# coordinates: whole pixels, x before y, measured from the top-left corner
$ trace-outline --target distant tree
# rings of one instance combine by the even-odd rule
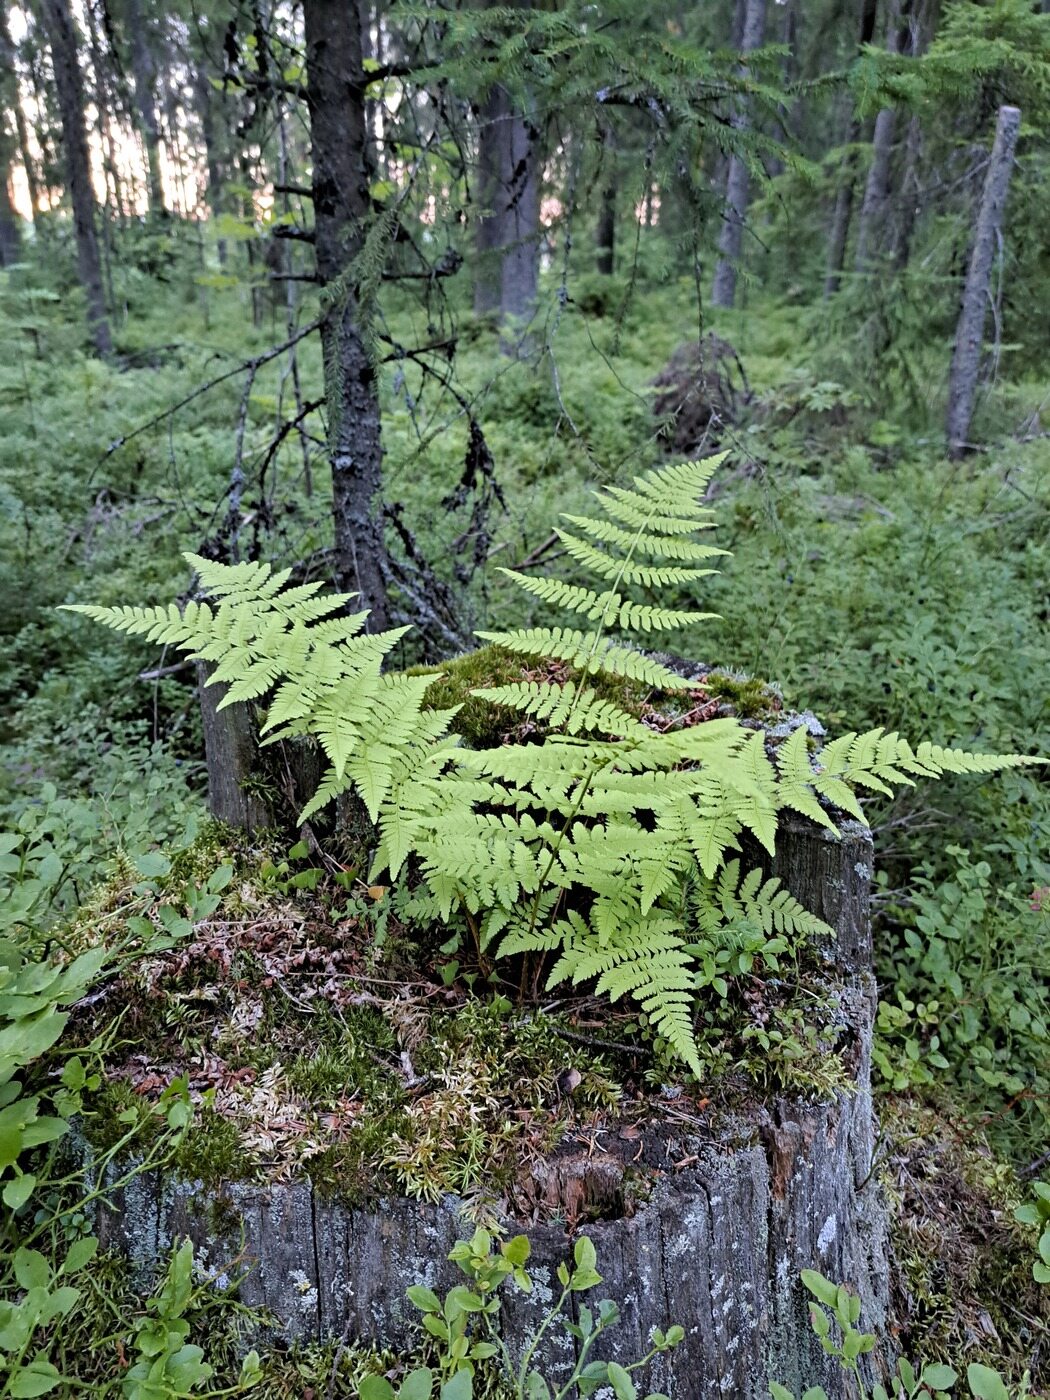
[[[55,83],[61,122],[68,190],[72,206],[79,278],[87,300],[87,321],[90,336],[98,354],[106,358],[112,351],[112,342],[104,295],[95,218],[95,198],[92,183],[84,109],[83,82],[77,55],[77,37],[68,0],[41,0],[51,47]]]
[[[999,109],[994,143],[988,165],[976,226],[957,328],[949,382],[946,432],[949,455],[957,459],[967,450],[971,422],[983,348],[984,329],[990,297],[990,281],[996,246],[1000,235],[1021,119],[1019,108],[1005,105]]]
[[[750,171],[744,152],[734,150],[730,157],[726,180],[725,211],[718,246],[720,256],[716,265],[711,299],[714,306],[730,307],[734,304],[738,270],[749,197]],[[745,57],[763,45],[767,0],[746,0],[740,44],[740,50]],[[750,124],[750,115],[745,101],[740,99],[731,118],[731,124],[737,132],[746,132]]]

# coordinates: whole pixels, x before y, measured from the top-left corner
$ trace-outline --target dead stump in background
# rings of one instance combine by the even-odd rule
[[[653,413],[661,425],[659,436],[673,455],[691,458],[718,445],[726,429],[736,424],[753,396],[740,358],[733,345],[709,332],[698,342],[687,342],[676,349],[665,367],[652,382],[656,392],[653,403]]]

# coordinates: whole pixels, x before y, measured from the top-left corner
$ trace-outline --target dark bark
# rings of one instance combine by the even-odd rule
[[[720,256],[715,269],[711,300],[714,306],[733,307],[749,197],[750,176],[747,163],[740,155],[733,153],[728,164],[723,222],[718,245]],[[767,0],[747,0],[740,46],[741,52],[745,55],[760,47],[763,41]],[[750,116],[745,103],[739,102],[731,118],[732,124],[738,131],[746,131],[750,124]]]
[[[477,315],[499,314],[502,352],[515,354],[525,348],[520,335],[520,324],[534,309],[538,281],[540,164],[539,134],[521,104],[502,84],[492,86],[482,106],[479,123],[477,196],[481,210],[476,233],[478,259],[474,285],[474,308]]]
[[[231,826],[249,831],[264,829],[272,824],[268,808],[252,781],[258,779],[260,769],[256,726],[246,704],[241,703],[218,709],[227,687],[205,684],[207,673],[204,663],[197,663],[198,692],[201,712],[208,783],[208,807],[213,818]]]
[[[15,112],[19,102],[16,75],[13,65],[13,56],[6,51],[6,46],[0,39],[0,267],[6,267],[18,261],[21,253],[21,233],[11,194],[10,180],[17,149],[17,129],[15,123]]]
[[[872,157],[868,172],[859,220],[855,258],[855,268],[860,274],[871,270],[883,239],[889,202],[891,165],[897,128],[897,111],[893,107],[880,110],[876,117],[872,142]],[[887,39],[887,50],[892,53],[913,53],[917,51],[918,29],[914,21],[911,0],[905,0],[890,20]]]
[[[596,271],[602,275],[612,275],[614,270],[617,203],[617,171],[615,133],[609,125],[603,132],[602,149],[602,181],[599,211],[596,230]]]
[[[124,0],[129,42],[131,71],[136,120],[143,143],[146,158],[148,206],[151,216],[161,216],[165,210],[160,157],[160,136],[155,89],[156,81],[156,67],[138,0]]]
[[[111,354],[112,344],[104,297],[97,233],[95,225],[95,207],[84,113],[83,82],[77,59],[77,41],[68,0],[41,0],[50,40],[62,128],[68,188],[72,205],[79,278],[87,299],[87,319],[90,336],[98,354],[105,357]]]
[[[1000,235],[1021,118],[1019,108],[1004,105],[999,109],[995,138],[986,175],[957,328],[949,381],[946,429],[949,456],[957,460],[967,449],[980,365],[993,262]]]
[[[7,267],[19,261],[21,253],[21,241],[18,217],[14,208],[10,191],[9,177],[11,163],[6,141],[0,141],[0,267]]]
[[[522,111],[513,110],[507,123],[506,165],[502,185],[504,200],[504,234],[501,270],[501,351],[505,354],[519,354],[529,350],[524,324],[534,311],[538,286],[539,250],[540,149],[538,132],[529,116]]]
[[[331,302],[322,331],[329,424],[328,446],[333,486],[335,582],[341,590],[358,592],[362,606],[371,609],[370,626],[377,631],[387,626],[388,611],[384,572],[385,553],[381,512],[382,458],[378,380],[362,335],[359,288],[351,265],[362,247],[371,205],[363,56],[362,17],[358,0],[304,0],[304,12],[313,169],[312,180],[317,275]]]

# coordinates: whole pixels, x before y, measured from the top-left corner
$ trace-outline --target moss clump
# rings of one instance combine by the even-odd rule
[[[529,680],[565,683],[579,678],[580,673],[568,666],[522,656],[495,645],[489,645],[433,668],[418,668],[413,674],[435,673],[435,681],[426,691],[424,707],[438,709],[461,706],[450,727],[472,748],[494,747],[507,741],[541,741],[549,731],[541,724],[524,717],[516,710],[490,702],[472,693],[476,689],[497,687]],[[646,688],[631,681],[603,674],[588,678],[588,682],[603,698],[613,701],[633,715],[640,716],[648,692]]]
[[[783,700],[778,690],[767,682],[760,679],[728,671],[715,670],[707,673],[703,680],[704,687],[713,699],[717,699],[733,714],[740,718],[764,722],[770,721],[782,711]]]
[[[480,698],[473,691],[532,680],[564,683],[580,679],[580,672],[566,665],[525,657],[491,644],[435,667],[416,667],[411,673],[436,675],[423,700],[426,707],[438,709],[461,706],[450,727],[472,748],[494,747],[509,740],[540,742],[549,731],[540,723],[522,716],[518,711]],[[696,692],[658,692],[633,681],[602,673],[587,678],[587,683],[603,698],[614,703],[636,718],[648,718],[656,724],[697,723],[717,712],[760,721],[772,720],[782,708],[782,696],[765,681],[719,670],[697,675]],[[660,658],[674,665],[674,658]]]

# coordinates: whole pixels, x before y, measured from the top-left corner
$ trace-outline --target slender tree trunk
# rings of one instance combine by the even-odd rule
[[[909,123],[905,146],[904,170],[901,178],[898,215],[893,257],[896,271],[903,271],[907,266],[910,254],[911,243],[919,212],[920,191],[918,171],[922,145],[922,126],[918,116],[913,116]]]
[[[0,194],[0,267],[6,267],[18,262],[21,254],[21,238],[18,218],[11,197],[9,181],[12,152],[5,133],[0,132]]]
[[[28,127],[21,101],[15,57],[16,50],[11,36],[5,0],[0,0],[0,83],[3,89],[3,106],[10,111],[14,119],[18,148],[25,175],[29,197],[31,218],[35,220],[40,208],[40,197],[36,170],[30,149]]]
[[[129,33],[133,93],[137,120],[146,156],[148,208],[152,217],[162,216],[165,210],[160,155],[160,134],[155,91],[156,71],[138,0],[125,0],[125,11]]]
[[[874,262],[884,229],[889,196],[891,163],[896,135],[897,115],[895,108],[883,108],[876,116],[872,144],[872,157],[868,172],[860,214],[855,252],[855,270],[859,273],[869,272]],[[911,0],[906,0],[899,14],[891,18],[887,38],[887,51],[896,54],[912,47],[914,41],[910,17]]]
[[[41,0],[50,39],[65,151],[68,186],[72,205],[79,277],[87,299],[87,317],[89,333],[99,356],[108,357],[113,350],[104,297],[95,220],[95,207],[84,113],[83,84],[77,58],[77,41],[68,0]]]
[[[505,197],[503,252],[501,271],[501,352],[510,355],[526,353],[529,348],[523,325],[535,308],[538,285],[539,251],[540,150],[538,133],[529,116],[514,110],[507,124],[506,167],[502,184]]]
[[[14,55],[6,31],[6,13],[0,11],[4,15],[0,27],[0,266],[9,266],[19,260],[21,249],[21,232],[11,195],[10,181],[17,148],[16,114],[20,105]]]
[[[837,191],[830,225],[824,298],[828,299],[836,293],[840,286],[855,196],[856,176],[856,156],[852,149],[860,139],[862,130],[861,122],[855,116],[850,122],[845,143],[851,148],[843,165],[842,179]],[[870,43],[875,31],[878,0],[862,0],[858,49]]]
[[[896,128],[896,113],[894,108],[884,108],[876,115],[872,146],[872,160],[869,169],[860,214],[855,255],[855,271],[861,272],[869,271],[872,263],[874,246],[884,221],[889,189],[889,175]]]
[[[1019,108],[1005,105],[999,109],[995,138],[987,170],[957,328],[949,381],[946,431],[949,457],[957,460],[967,449],[981,358],[985,320],[990,291],[992,265],[1000,235],[1021,118]]]
[[[204,147],[207,176],[207,199],[213,219],[217,219],[226,209],[225,182],[224,169],[216,132],[213,101],[213,90],[206,71],[202,64],[196,71],[194,88],[198,115]],[[225,267],[227,262],[227,240],[220,237],[217,242],[217,252],[220,265]]]
[[[501,198],[501,174],[504,163],[502,153],[507,118],[509,114],[509,93],[498,83],[490,89],[479,111],[476,195],[480,211],[476,229],[476,266],[473,291],[474,311],[479,317],[498,313],[501,299],[501,283],[500,262],[497,251],[500,246],[501,224],[499,209]]]
[[[323,287],[338,284],[322,330],[333,492],[335,578],[339,589],[359,592],[361,605],[371,610],[370,627],[377,631],[387,626],[388,610],[384,572],[385,553],[382,518],[382,457],[378,379],[362,336],[359,289],[349,271],[355,255],[361,250],[371,203],[360,0],[303,0],[313,170],[312,174],[317,272]]]
[[[604,128],[602,144],[603,180],[600,196],[600,204],[596,232],[596,271],[602,275],[612,275],[614,270],[617,202],[617,176],[615,132],[610,124]]]
[[[731,307],[734,303],[738,270],[749,197],[749,171],[746,162],[736,153],[730,157],[727,176],[724,218],[718,245],[720,257],[715,270],[711,301],[714,306]],[[763,40],[767,0],[747,0],[740,49],[745,55],[760,47]],[[732,124],[740,132],[746,131],[751,123],[745,102],[740,102],[732,118]]]

